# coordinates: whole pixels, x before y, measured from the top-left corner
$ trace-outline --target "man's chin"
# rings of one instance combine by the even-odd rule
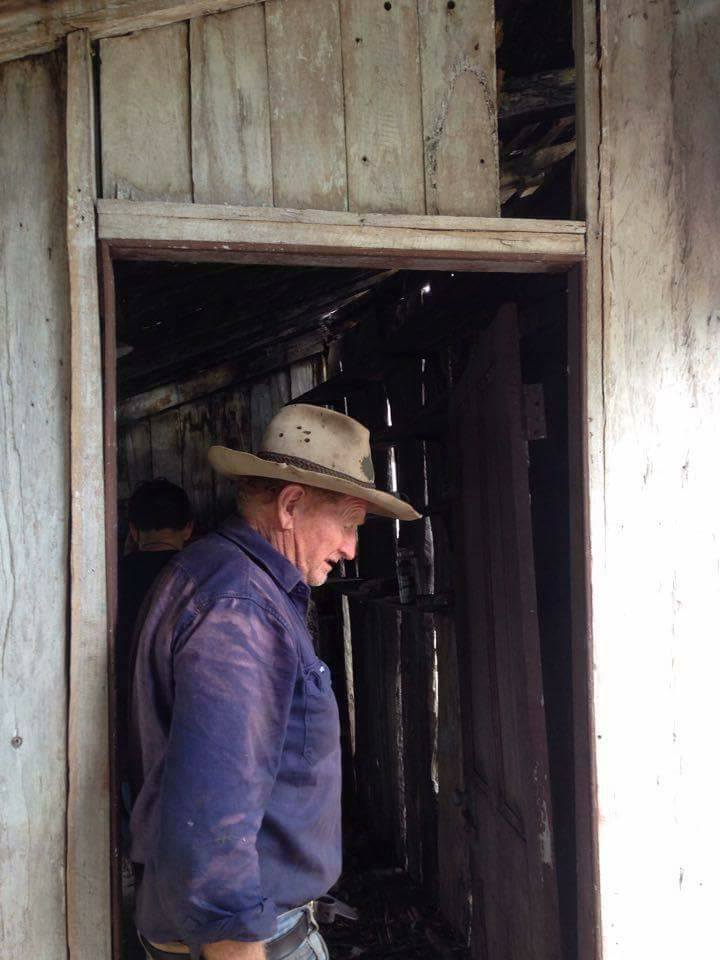
[[[308,585],[311,587],[318,587],[324,585],[332,569],[328,564],[323,563],[322,566],[312,571],[308,579]]]

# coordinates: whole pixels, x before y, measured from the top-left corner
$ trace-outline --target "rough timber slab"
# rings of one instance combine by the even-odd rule
[[[110,880],[108,758],[108,685],[104,518],[104,486],[101,353],[94,205],[96,195],[90,40],[83,30],[68,35],[67,134],[68,255],[70,272],[71,337],[71,485],[70,692],[68,746],[69,781],[67,851],[68,944],[71,956],[109,957],[110,950]]]
[[[200,17],[190,22],[191,104],[193,199],[205,203],[218,202],[251,205],[272,205],[273,200],[270,143],[270,116],[264,10],[260,4],[213,16]]]
[[[65,958],[67,954],[65,899],[67,763],[67,624],[69,508],[69,316],[65,222],[64,107],[59,93],[64,79],[57,59],[52,55],[0,66],[0,153],[4,170],[0,182],[0,594],[0,954],[9,957]]]
[[[392,266],[414,260],[452,265],[453,260],[503,265],[496,269],[562,269],[583,259],[585,247],[585,224],[575,221],[550,221],[344,213],[194,205],[98,201],[99,237],[112,241],[114,246],[171,247],[175,250],[209,251],[209,259],[231,259],[244,253],[267,260],[274,258],[349,256],[374,262],[380,259]]]
[[[5,0],[0,6],[0,62],[51,51],[60,45],[66,35],[75,30],[87,29],[92,40],[134,32],[257,3],[261,0],[33,0],[27,3],[22,0]]]
[[[135,34],[101,41],[100,101],[103,195],[137,200],[152,199],[170,201],[192,200],[190,145],[190,92],[187,24],[179,23]]]

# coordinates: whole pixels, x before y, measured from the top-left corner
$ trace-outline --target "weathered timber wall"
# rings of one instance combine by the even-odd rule
[[[65,906],[65,828],[67,784],[67,695],[66,682],[69,414],[69,314],[65,220],[64,110],[62,100],[64,66],[54,55],[6,64],[0,68],[0,307],[0,775],[0,952],[1,956],[65,957],[67,949]]]
[[[102,182],[103,197],[396,213],[497,216],[499,211],[495,71],[495,24],[492,0],[450,5],[443,0],[395,0],[391,5],[379,0],[271,0],[261,4],[100,41],[100,95]]]
[[[589,317],[590,530],[591,536],[601,923],[603,958],[701,956],[717,941],[716,905],[720,896],[720,830],[715,810],[720,778],[715,758],[718,722],[717,678],[720,666],[717,639],[720,556],[718,477],[720,473],[720,234],[716,217],[720,204],[720,68],[716,54],[720,40],[720,9],[714,4],[647,0],[632,7],[613,0],[601,6],[602,135],[599,172],[592,152],[586,186],[593,256],[601,269],[599,293],[590,273]]]
[[[119,498],[122,504],[139,483],[152,478],[162,476],[186,489],[195,510],[197,535],[211,530],[234,510],[235,492],[233,482],[214,473],[207,462],[207,451],[212,444],[219,443],[247,450],[258,449],[264,428],[277,410],[287,402],[315,386],[321,377],[322,358],[318,356],[297,362],[272,374],[249,383],[240,382],[231,387],[119,428],[118,439]]]

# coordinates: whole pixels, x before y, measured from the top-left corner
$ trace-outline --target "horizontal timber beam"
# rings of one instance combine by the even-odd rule
[[[123,34],[246,6],[262,0],[34,0],[28,3],[23,0],[12,0],[0,4],[0,62],[51,51],[61,43],[66,35],[76,30],[86,29],[91,40]]]
[[[109,241],[115,258],[222,260],[239,262],[322,263],[329,265],[378,265],[405,268],[538,272],[561,271],[585,258],[585,224],[574,221],[340,213],[332,212],[112,200],[98,200],[98,237]]]

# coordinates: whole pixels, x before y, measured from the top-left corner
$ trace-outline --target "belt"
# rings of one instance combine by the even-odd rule
[[[265,952],[266,960],[283,960],[291,954],[303,941],[314,928],[311,924],[309,917],[309,911],[305,910],[295,925],[282,935],[271,941],[265,942]],[[156,944],[149,941],[139,933],[140,941],[148,956],[156,960],[176,960],[180,957],[189,956],[190,950],[182,943],[164,944]]]

